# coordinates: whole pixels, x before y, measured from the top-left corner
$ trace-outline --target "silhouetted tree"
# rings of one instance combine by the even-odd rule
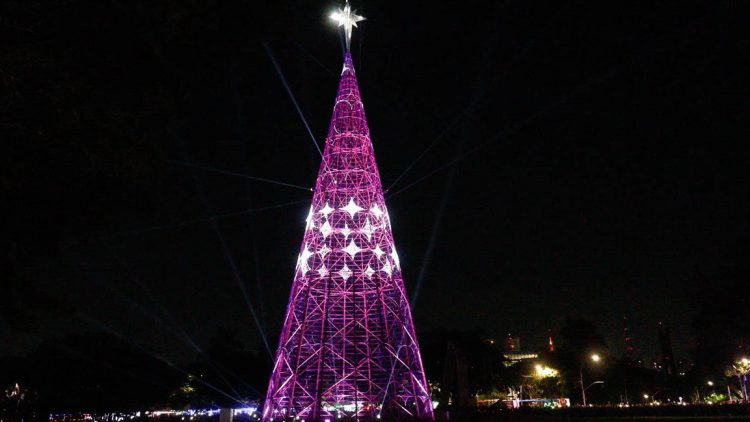
[[[741,355],[750,355],[750,296],[741,293],[746,287],[749,280],[741,273],[734,273],[711,280],[703,276],[699,276],[698,286],[696,290],[695,301],[697,311],[693,320],[693,329],[697,342],[695,352],[695,374],[696,380],[720,377],[726,367]]]
[[[592,382],[594,376],[599,377],[603,372],[605,366],[609,364],[606,359],[597,363],[590,361],[590,355],[595,354],[605,357],[607,350],[605,340],[599,333],[594,323],[584,318],[567,317],[560,331],[561,341],[554,356],[555,361],[561,372],[563,383],[563,390],[574,400],[580,399],[580,375],[582,370],[585,381]]]
[[[169,394],[179,383],[179,373],[167,364],[108,334],[102,333],[70,334],[44,343],[36,351],[24,359],[24,370],[18,382],[37,392],[39,397],[39,404],[42,409],[61,411],[103,411],[145,409],[164,404]]]
[[[235,406],[245,403],[262,401],[270,371],[270,361],[267,356],[258,350],[247,348],[243,342],[238,338],[239,331],[231,328],[221,328],[209,341],[208,345],[191,368],[191,374],[180,389],[184,393],[189,391],[194,399],[224,406]]]
[[[429,382],[440,386],[441,392],[441,404],[445,405],[449,396],[458,407],[462,406],[468,407],[476,394],[497,391],[503,387],[504,366],[502,353],[499,348],[486,342],[484,330],[460,331],[441,330],[422,334],[420,338],[420,347]]]

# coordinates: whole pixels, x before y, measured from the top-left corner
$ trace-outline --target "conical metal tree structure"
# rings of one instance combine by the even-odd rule
[[[426,380],[384,198],[369,131],[350,53],[347,52],[323,156],[296,270],[289,303],[262,414],[264,421],[289,419],[330,420],[340,417],[355,417],[359,419],[433,418],[430,393]]]

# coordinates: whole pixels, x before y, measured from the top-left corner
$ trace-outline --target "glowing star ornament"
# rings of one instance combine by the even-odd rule
[[[308,218],[282,330],[262,414],[263,421],[287,421],[330,422],[341,419],[366,421],[383,420],[433,420],[432,404],[391,228],[381,182],[351,55],[347,50],[312,201],[312,213]],[[348,44],[352,29],[362,18],[353,14],[348,4],[333,17],[346,31]]]
[[[393,268],[392,267],[388,261],[386,261],[386,262],[383,266],[382,271],[383,271],[389,276],[391,276]]]
[[[320,226],[320,231],[324,238],[328,237],[334,230],[333,229],[328,221],[325,221],[321,227]]]
[[[320,254],[321,258],[325,259],[326,255],[331,252],[332,249],[327,246],[329,245],[324,244],[318,252]]]
[[[348,246],[344,249],[342,249],[353,258],[356,254],[362,250],[361,248],[357,247],[354,241],[355,240],[351,240]]]
[[[305,245],[305,247],[301,254],[300,253],[300,258],[301,262],[305,262],[306,263],[309,258],[313,253],[309,250],[307,245]]]
[[[390,254],[394,263],[394,268],[396,269],[400,269],[400,262],[399,257],[395,249],[396,248],[393,248],[391,254]]]
[[[350,43],[353,27],[357,27],[357,23],[366,19],[364,17],[356,15],[351,9],[349,2],[347,1],[344,8],[332,13],[329,18],[336,22],[338,27],[343,27],[344,29],[346,40],[346,52],[350,51]]]
[[[367,237],[368,241],[370,241],[374,232],[374,229],[369,220],[369,218],[367,218],[364,225],[360,231],[363,234]]]
[[[349,279],[352,276],[353,272],[345,265],[338,273],[344,280],[345,281]]]
[[[313,210],[312,205],[306,218],[306,230],[308,230],[311,226],[313,222]]]
[[[308,248],[306,244],[304,250],[300,253],[299,260],[299,266],[300,270],[303,274],[307,272],[309,269],[308,260],[313,254]]]
[[[374,204],[370,210],[370,212],[374,215],[379,219],[383,216],[384,213],[383,212],[379,207],[377,204]]]
[[[364,209],[360,207],[355,203],[354,198],[350,198],[350,200],[347,206],[340,208],[345,211],[353,218],[357,212],[358,212]]]
[[[334,208],[331,208],[327,202],[323,208],[319,210],[319,213],[323,214],[327,219],[328,215],[334,211]]]

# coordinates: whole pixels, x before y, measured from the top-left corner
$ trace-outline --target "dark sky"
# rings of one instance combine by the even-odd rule
[[[427,264],[413,318],[418,330],[484,328],[490,335],[519,334],[526,345],[540,347],[568,314],[596,321],[614,353],[621,353],[622,314],[629,314],[636,350],[649,357],[656,352],[656,322],[662,320],[672,328],[677,356],[687,356],[692,346],[690,324],[697,279],[720,279],[745,262],[749,214],[747,161],[748,57],[747,9],[744,2],[354,2],[352,6],[368,18],[355,33],[352,48],[384,187],[388,187],[410,167],[386,197],[408,290],[413,293],[422,267]],[[336,32],[326,17],[336,2],[183,0],[150,2],[52,1],[6,1],[0,10],[3,45],[3,187],[6,280],[0,328],[0,354],[26,353],[41,341],[70,332],[107,329],[150,351],[184,362],[196,354],[179,332],[202,344],[220,327],[236,327],[247,342],[262,347],[243,290],[252,304],[275,350],[311,192],[180,165],[177,161],[309,187],[313,185],[320,159],[263,45],[268,45],[319,144],[325,137],[341,65],[341,50]]]

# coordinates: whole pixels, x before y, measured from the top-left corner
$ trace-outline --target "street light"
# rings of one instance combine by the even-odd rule
[[[591,384],[587,387],[584,386],[583,369],[584,361],[582,361],[580,367],[579,378],[582,397],[582,401],[584,408],[587,404],[585,391],[590,387],[596,384],[603,384],[603,381],[597,381]],[[601,358],[599,354],[594,353],[589,356],[592,362],[596,363],[600,362]]]

